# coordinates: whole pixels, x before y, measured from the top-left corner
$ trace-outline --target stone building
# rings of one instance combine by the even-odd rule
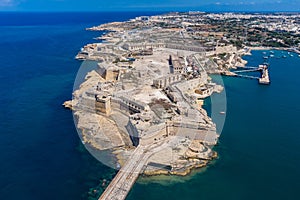
[[[171,61],[173,72],[174,74],[183,73],[185,66],[185,64],[182,59],[172,59],[172,63]]]
[[[203,52],[204,50],[202,46],[190,45],[191,44],[181,43],[177,43],[171,42],[173,43],[168,43],[166,44],[166,48],[175,49],[190,51],[197,52]]]
[[[108,115],[111,113],[111,97],[103,95],[96,95],[96,99],[95,104],[96,113],[100,113]]]
[[[175,74],[173,75],[169,75],[161,77],[157,79],[153,80],[153,85],[157,88],[165,88],[174,83],[177,82],[181,81],[183,78],[182,74]]]
[[[105,79],[108,81],[117,81],[119,77],[120,71],[118,67],[116,66],[111,66],[106,70],[105,75]]]
[[[143,50],[159,48],[164,48],[167,46],[163,43],[148,43],[144,42],[146,43],[127,43],[123,45],[123,48],[130,51]]]
[[[217,46],[215,50],[215,54],[229,53],[233,53],[237,52],[237,47],[236,47],[232,45],[227,45],[221,46],[222,45],[218,46]]]

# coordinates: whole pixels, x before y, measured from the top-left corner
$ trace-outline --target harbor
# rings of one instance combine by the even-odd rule
[[[221,73],[222,75],[229,76],[244,78],[249,79],[253,79],[258,80],[259,85],[260,84],[267,85],[271,83],[269,73],[269,64],[267,63],[263,63],[265,64],[260,65],[257,67],[253,67],[249,66],[245,67],[239,67],[238,66],[239,70],[229,71]],[[251,75],[246,75],[243,73],[249,73],[251,72],[260,72],[261,76],[260,77]]]
[[[270,64],[266,62],[257,66],[253,65],[247,66],[247,61],[242,58],[247,54],[247,46],[239,48],[222,40],[217,41],[211,49],[207,45],[203,46],[184,28],[175,29],[168,27],[161,28],[154,17],[150,22],[148,29],[142,28],[145,24],[143,20],[138,18],[134,20],[118,24],[112,23],[94,27],[90,30],[112,30],[106,36],[106,42],[85,45],[78,54],[77,59],[97,61],[99,67],[103,73],[90,72],[81,88],[74,92],[74,98],[71,106],[79,120],[77,127],[90,132],[83,132],[83,143],[89,143],[99,151],[113,149],[121,168],[99,199],[115,199],[124,200],[140,174],[149,175],[180,175],[184,176],[190,173],[190,169],[204,167],[212,160],[217,157],[217,153],[213,151],[212,147],[217,144],[219,136],[216,131],[216,126],[201,106],[203,99],[211,96],[213,92],[222,92],[223,87],[212,82],[209,76],[211,74],[222,74],[235,77],[257,80],[259,84],[266,85],[270,84],[269,68]],[[99,119],[106,128],[110,124],[111,128],[107,128],[101,132],[101,127],[94,126]],[[269,56],[264,52],[262,57],[265,61],[275,56],[273,50]],[[172,24],[167,16],[165,21]],[[226,111],[221,111],[219,115],[224,115]],[[140,26],[141,29],[129,30]],[[261,75],[254,75],[257,71]],[[139,42],[142,37],[143,43]],[[162,148],[165,144],[167,148]],[[171,151],[172,159],[169,154]]]

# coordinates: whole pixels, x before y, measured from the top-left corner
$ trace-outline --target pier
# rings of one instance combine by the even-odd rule
[[[251,79],[255,79],[259,80],[261,78],[258,77],[246,75],[241,75],[237,74],[234,76],[238,77]]]
[[[270,84],[269,73],[268,72],[268,68],[267,67],[263,69],[262,72],[262,76],[259,80],[259,83],[262,84]]]
[[[237,70],[232,72],[228,72],[224,73],[224,75],[231,76],[239,77],[243,78],[254,79],[258,80],[259,84],[270,84],[270,79],[269,75],[268,66],[267,64],[262,64],[264,65],[259,65],[259,67],[240,67],[244,69],[242,70]],[[261,77],[252,76],[243,74],[240,73],[242,73],[257,72],[255,71],[261,72]]]
[[[253,72],[260,71],[260,69],[256,67],[257,68],[252,68],[248,69],[250,68],[247,69],[234,71],[234,73],[242,73]]]

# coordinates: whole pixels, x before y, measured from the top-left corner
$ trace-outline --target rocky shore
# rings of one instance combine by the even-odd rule
[[[217,142],[218,136],[215,125],[212,120],[201,106],[204,98],[208,97],[215,92],[221,92],[223,87],[212,82],[207,73],[219,73],[238,66],[243,66],[247,63],[241,58],[243,51],[229,53],[220,59],[218,53],[211,57],[204,55],[201,48],[196,47],[197,43],[192,38],[180,39],[181,30],[175,31],[171,29],[159,30],[155,28],[151,31],[144,29],[132,33],[131,30],[135,23],[119,22],[114,22],[91,28],[87,30],[100,31],[108,31],[100,37],[107,41],[103,43],[87,44],[78,55],[77,59],[98,61],[101,74],[97,71],[92,71],[87,74],[84,81],[77,90],[73,92],[73,99],[64,103],[65,107],[73,110],[77,128],[81,130],[81,136],[83,143],[88,144],[99,151],[109,150],[117,159],[121,168],[131,156],[137,145],[147,148],[159,149],[150,156],[147,167],[142,171],[146,175],[157,175],[164,174],[185,176],[194,169],[206,166],[209,162],[217,157],[217,153],[211,149]],[[145,46],[134,39],[148,34],[153,39]],[[155,146],[159,140],[168,143],[167,148],[160,149]],[[232,47],[218,48],[219,53],[227,49],[236,49]],[[217,66],[212,60],[217,59]],[[179,42],[169,44],[175,40]]]

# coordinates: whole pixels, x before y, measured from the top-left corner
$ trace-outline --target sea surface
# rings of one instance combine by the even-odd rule
[[[30,200],[40,200],[93,199],[103,191],[102,183],[104,179],[109,181],[117,172],[101,164],[89,154],[81,144],[74,125],[72,113],[61,106],[64,101],[70,99],[76,74],[81,62],[74,60],[76,54],[83,45],[94,42],[93,38],[102,33],[85,31],[86,27],[112,21],[122,21],[140,15],[150,15],[156,13],[142,13],[134,12],[108,13],[0,13],[0,96],[0,199],[11,200],[21,199]],[[219,143],[215,148],[220,157],[204,169],[197,170],[187,177],[172,177],[160,176],[152,178],[141,177],[134,186],[127,199],[132,200],[138,199],[149,200],[165,199],[238,200],[258,199],[263,200],[299,199],[300,177],[300,134],[299,127],[300,105],[300,59],[297,55],[275,50],[275,56],[270,59],[270,75],[272,83],[268,86],[260,85],[255,80],[227,77],[223,78],[226,90],[227,104],[226,119]],[[263,62],[263,51],[252,51],[253,55],[244,57],[249,61],[249,66],[256,66]],[[208,99],[205,106],[210,110],[210,103]],[[281,56],[287,54],[287,59]]]

